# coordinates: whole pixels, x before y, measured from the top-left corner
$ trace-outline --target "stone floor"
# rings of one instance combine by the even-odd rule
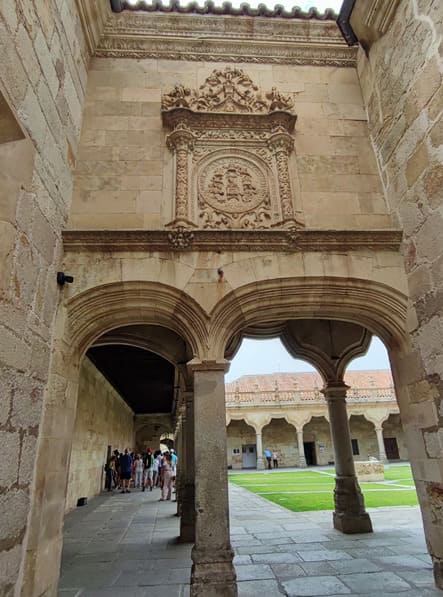
[[[400,595],[404,597],[443,597],[443,592],[433,588],[431,562],[426,550],[419,510],[415,507],[369,509],[375,531],[372,535],[344,535],[332,529],[332,512],[292,513],[238,487],[230,485],[232,543],[236,554],[235,563],[238,579],[239,597],[275,597],[361,595],[377,597]],[[59,597],[185,597],[189,595],[190,557],[191,545],[177,545],[178,519],[175,515],[176,503],[159,502],[159,490],[153,492],[105,495],[90,500],[88,505],[75,510],[66,517],[64,545]]]

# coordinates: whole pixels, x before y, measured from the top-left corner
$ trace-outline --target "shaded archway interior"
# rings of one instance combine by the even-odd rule
[[[173,413],[176,406],[175,402],[177,378],[177,368],[191,358],[191,352],[185,341],[174,332],[164,327],[151,325],[134,325],[117,328],[108,332],[95,341],[86,354],[100,372],[116,390],[136,415],[162,413]]]

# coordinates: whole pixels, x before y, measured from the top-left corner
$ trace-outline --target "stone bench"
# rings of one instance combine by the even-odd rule
[[[359,481],[365,482],[378,481],[384,481],[384,464],[379,461],[359,461],[355,463],[355,468],[357,476]]]

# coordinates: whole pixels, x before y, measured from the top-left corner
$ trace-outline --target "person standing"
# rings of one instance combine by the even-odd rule
[[[277,451],[274,450],[272,453],[273,467],[274,468],[278,468],[278,455]]]
[[[135,488],[141,488],[143,483],[143,477],[144,465],[143,460],[140,455],[141,454],[137,454],[137,456],[135,460],[135,464],[134,468],[135,472],[135,479],[134,484]]]
[[[144,492],[148,485],[151,492],[153,488],[154,479],[153,481],[154,473],[154,462],[155,460],[151,448],[148,448],[144,460],[144,467],[143,488]]]
[[[268,464],[268,469],[270,469],[272,468],[271,463],[271,459],[272,455],[270,449],[269,451],[269,448],[264,450],[264,454]]]
[[[171,500],[172,487],[173,469],[171,454],[168,452],[166,452],[163,458],[162,467],[162,477],[163,483],[162,488],[162,492],[160,500],[161,501]]]
[[[120,475],[122,486],[121,493],[130,493],[129,484],[130,484],[132,469],[132,458],[127,448],[126,448],[123,455],[121,455],[120,460]]]

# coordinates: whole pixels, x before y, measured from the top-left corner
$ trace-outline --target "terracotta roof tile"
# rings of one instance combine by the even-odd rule
[[[256,375],[245,375],[232,382],[226,384],[226,393],[232,393],[237,392],[273,391],[277,388],[281,391],[308,390],[320,389],[324,386],[320,375],[314,372],[306,372],[304,373],[279,373]],[[367,371],[350,371],[345,374],[345,381],[352,389],[384,388],[391,387],[393,382],[390,370],[369,370]]]

